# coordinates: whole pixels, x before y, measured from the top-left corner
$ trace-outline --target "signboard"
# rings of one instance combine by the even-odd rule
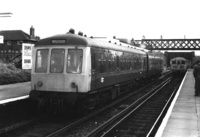
[[[22,69],[31,69],[32,67],[32,52],[34,45],[35,44],[23,43],[22,46]]]
[[[4,42],[4,36],[0,35],[0,44],[3,44]]]

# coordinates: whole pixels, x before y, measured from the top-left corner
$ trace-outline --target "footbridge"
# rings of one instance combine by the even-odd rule
[[[135,43],[136,45],[143,44],[147,46],[146,48],[150,50],[200,50],[200,39],[144,39],[140,40],[135,40]]]
[[[195,51],[200,51],[200,39],[143,39],[141,40],[135,40],[134,43],[136,45],[141,45],[145,46],[146,49],[151,50],[156,50],[165,51],[166,63],[168,67],[171,59],[175,57],[183,57],[187,59],[193,64],[198,60],[198,57],[195,57]]]

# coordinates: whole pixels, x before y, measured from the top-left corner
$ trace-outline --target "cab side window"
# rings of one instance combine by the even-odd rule
[[[67,62],[67,72],[70,73],[82,73],[82,68],[83,54],[83,50],[79,49],[68,49]]]

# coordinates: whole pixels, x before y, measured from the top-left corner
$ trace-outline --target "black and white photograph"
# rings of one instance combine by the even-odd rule
[[[72,0],[0,0],[0,137],[200,137],[200,17],[200,1],[196,0]]]

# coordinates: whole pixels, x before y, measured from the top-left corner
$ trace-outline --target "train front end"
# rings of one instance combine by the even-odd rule
[[[84,95],[90,90],[91,76],[87,70],[91,70],[90,65],[91,67],[90,60],[90,55],[89,57],[90,52],[90,48],[86,46],[87,42],[82,39],[78,36],[73,37],[73,34],[65,34],[56,36],[55,36],[41,40],[35,45],[34,51],[32,72],[31,87],[30,98],[39,102],[43,101],[54,102],[62,102],[72,104],[74,104],[79,97]]]
[[[175,73],[173,74],[178,74],[183,73],[184,74],[187,70],[189,66],[189,61],[186,59],[182,57],[176,57],[170,60],[170,64],[171,70]]]

